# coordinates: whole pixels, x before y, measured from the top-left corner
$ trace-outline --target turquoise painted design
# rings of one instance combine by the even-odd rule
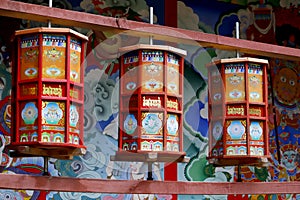
[[[216,122],[214,125],[213,130],[213,136],[215,140],[220,140],[222,138],[223,132],[223,126],[220,122]]]
[[[34,102],[29,102],[27,103],[26,103],[21,113],[21,116],[25,124],[30,125],[34,124],[34,123],[38,116],[38,110]]]
[[[124,128],[126,132],[126,133],[130,135],[134,133],[137,127],[137,121],[134,115],[132,114],[128,114],[126,117],[126,118],[124,122]]]
[[[233,120],[229,126],[228,125],[227,131],[231,138],[231,139],[238,140],[238,139],[242,139],[242,137],[245,132],[245,128],[243,124],[238,120],[234,120],[234,122]]]
[[[70,118],[69,120],[70,126],[75,127],[76,127],[79,120],[79,114],[77,110],[77,107],[75,105],[71,105],[70,108]]]
[[[179,125],[177,119],[176,115],[169,115],[168,119],[167,120],[167,126],[168,134],[172,135],[176,135],[176,134],[178,130]]]
[[[263,133],[263,130],[258,121],[252,121],[250,124],[250,135],[252,140],[260,140],[261,137]]]
[[[147,134],[157,134],[159,130],[162,126],[162,122],[160,118],[159,120],[158,114],[152,113],[148,113],[147,115],[142,122],[142,126],[144,130],[145,130]]]
[[[44,118],[46,122],[46,123],[52,125],[57,125],[63,116],[63,112],[59,106],[58,103],[54,102],[49,102],[46,106],[42,111],[43,120]]]

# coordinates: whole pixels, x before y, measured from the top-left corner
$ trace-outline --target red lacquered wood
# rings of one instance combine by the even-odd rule
[[[183,151],[183,130],[183,79],[184,55],[187,53],[183,50],[169,46],[140,44],[132,46],[124,47],[118,49],[121,55],[120,88],[120,116],[119,141],[118,139],[120,149],[112,159],[126,161],[137,161],[135,160],[146,161],[143,154],[151,152],[158,157],[160,161],[167,162],[171,160],[177,162],[181,159],[174,159],[174,153],[184,157],[186,155]],[[164,116],[161,118],[162,126],[162,133],[161,137],[153,138],[147,133],[146,135],[142,133],[143,129],[142,124],[142,117],[143,113],[158,113]],[[177,84],[178,94],[168,93],[167,83],[168,75],[168,69],[172,64],[168,63],[168,54],[170,53],[176,57],[173,59],[178,59],[178,82]],[[128,110],[130,114],[134,114],[137,121],[137,127],[135,133],[137,137],[133,139],[124,139],[123,136],[132,137],[127,135],[123,129],[125,118],[124,114],[128,114]],[[175,114],[178,118],[178,135],[176,139],[180,141],[168,139],[168,131],[167,126],[168,114]],[[137,77],[132,77],[132,81],[128,75],[126,82],[123,80],[126,75],[125,73],[128,62],[125,66],[125,59],[129,59],[132,56],[138,56]],[[145,75],[144,72],[145,63],[151,63],[151,60],[143,61],[143,56],[149,57],[153,58],[153,62],[158,62],[161,67],[159,74],[153,75]],[[162,89],[154,90],[145,87],[145,82],[157,78],[162,82]],[[163,148],[157,151],[154,147],[147,149],[142,147],[143,140],[150,143],[160,142]],[[178,152],[166,149],[168,141],[178,144]],[[136,150],[124,150],[124,144],[127,143],[130,147],[133,141],[137,143],[138,149]],[[125,91],[127,81],[131,81],[135,83],[137,86],[134,91],[129,90]],[[132,107],[131,102],[129,102],[128,109],[124,107],[131,96],[137,99],[137,107]],[[167,107],[168,99],[171,101],[175,101],[179,104],[177,108]],[[159,103],[155,104],[155,105],[144,103],[145,99],[143,98],[148,98],[151,100],[158,100],[159,96]],[[157,56],[162,56],[163,60],[159,59],[151,53],[157,51],[162,52]],[[169,154],[171,159],[167,158]],[[151,77],[153,76],[160,76],[158,77]]]
[[[67,101],[64,101],[66,106],[65,110],[66,108],[65,114],[66,112],[65,119],[65,143],[69,144],[69,138],[70,132],[69,134],[70,121],[70,117],[71,116],[66,113],[70,113],[70,99],[71,101],[70,92],[70,55],[70,46],[71,38],[69,34],[67,34],[66,37],[66,51],[65,68],[65,77],[68,84],[66,85],[67,91],[66,95],[67,99]]]
[[[37,122],[38,130],[37,128],[38,136],[38,141],[41,142],[42,140],[42,134],[41,136],[42,128],[41,126],[42,122],[42,100],[43,86],[43,82],[41,81],[43,77],[43,35],[40,33],[38,33],[39,48],[38,63],[38,84],[37,82],[38,88],[38,94],[36,99],[37,103],[38,113]],[[18,133],[17,131],[16,134]]]
[[[46,191],[67,192],[84,192],[97,193],[120,194],[205,194],[209,195],[226,194],[271,194],[300,194],[300,181],[290,182],[196,182],[174,181],[156,181],[134,180],[109,180],[105,179],[83,178],[58,177],[22,175],[18,174],[0,174],[0,188],[5,189],[28,190]]]
[[[71,71],[70,55],[71,51],[71,36],[81,41],[80,43],[81,47],[80,62],[83,63],[84,59],[84,46],[87,40],[87,37],[68,28],[45,28],[36,28],[16,31],[15,33],[18,43],[18,63],[16,71],[17,79],[14,79],[16,90],[16,98],[13,102],[16,109],[16,120],[14,120],[12,142],[10,146],[12,156],[18,157],[23,156],[47,156],[64,159],[71,157],[76,154],[81,154],[85,152],[85,147],[83,144],[83,128],[84,112],[83,103],[84,99],[83,80],[83,74],[80,74],[79,84],[71,81],[70,73]],[[31,45],[35,46],[37,43],[31,43],[27,46],[22,47],[20,42],[28,42],[21,37],[38,37],[37,48],[39,52],[37,58],[37,78],[32,78],[20,70],[21,67],[26,69],[27,65],[21,66],[21,59],[22,48],[27,48]],[[47,73],[48,68],[44,50],[47,51],[49,46],[53,50],[57,46],[62,47],[60,54],[66,57],[59,58],[65,61],[56,67],[63,71],[65,76],[57,77]],[[54,102],[61,103],[65,106],[62,115],[64,122],[60,124],[49,122],[44,122],[43,111],[43,104],[46,102]],[[79,120],[75,128],[75,132],[79,131],[78,136],[78,143],[70,139],[71,134],[70,129],[70,107],[73,102],[78,109]],[[21,114],[23,111],[22,104],[26,104],[30,102],[34,102],[37,109],[37,118],[35,119],[30,116],[31,113],[27,113],[29,119],[34,120],[33,125],[28,119],[27,123]],[[26,87],[27,84],[30,89],[37,87],[36,92],[32,94],[26,90],[21,96],[20,90]],[[66,40],[64,41],[66,46],[58,43],[57,36],[64,36]],[[70,93],[73,88],[78,94],[78,98],[74,100]],[[45,35],[50,36],[52,44],[44,44]],[[50,141],[44,141],[42,134],[49,134]],[[69,153],[69,156],[59,153],[60,150]],[[32,140],[33,133],[37,133],[36,140]],[[57,134],[57,139],[62,141],[57,141],[53,134]],[[82,67],[79,73],[83,73]],[[60,117],[54,119],[62,120]],[[59,129],[54,128],[58,125]],[[21,78],[26,79],[21,81]],[[46,128],[46,126],[52,126]],[[77,138],[77,133],[75,133]]]
[[[244,58],[221,59],[207,65],[208,69],[217,65],[222,80],[224,84],[224,86],[221,91],[223,101],[215,103],[212,99],[213,94],[209,93],[209,139],[210,151],[208,157],[209,162],[217,166],[251,165],[258,166],[267,166],[270,156],[268,146],[268,132],[267,123],[268,117],[267,108],[268,104],[267,99],[268,92],[267,87],[267,78],[266,69],[268,66],[268,61],[260,59],[246,57]],[[238,88],[229,85],[227,80],[226,69],[232,66],[234,70],[239,70],[239,64],[243,64],[240,69],[244,69],[244,72],[239,71],[240,75],[239,75],[244,81],[238,84],[243,84],[239,90],[244,87],[244,91],[245,98],[237,101],[233,98],[225,96],[227,95],[226,90],[234,89]],[[250,99],[250,88],[251,86],[249,81],[250,63],[259,64],[262,71],[262,80],[263,82],[261,94],[263,97],[260,103]],[[227,124],[232,120],[246,121],[245,132],[240,138],[232,138],[228,135]],[[212,124],[218,120],[223,120],[223,132],[222,145],[215,147],[213,143],[214,139],[213,134],[213,129]],[[251,122],[255,120],[263,124],[262,131],[262,139],[251,138],[250,129]],[[224,108],[223,112],[224,118],[221,116],[212,116],[212,109],[216,109],[216,105],[223,109]],[[232,152],[234,154],[227,154],[227,148],[230,147],[233,151],[237,151],[239,147],[245,147],[246,153]],[[251,148],[263,148],[263,155],[261,155],[257,152],[254,154],[251,153]],[[250,109],[259,109],[262,113],[257,116],[250,113]],[[219,148],[218,150],[223,149],[223,154],[213,155],[212,149]],[[212,75],[210,72],[208,75],[209,78],[208,83],[212,85]],[[237,110],[235,113],[231,112],[232,106],[238,109],[242,109],[242,111]],[[256,144],[260,141],[264,142],[264,145]],[[228,67],[224,68],[228,63]],[[250,142],[258,142],[254,144]],[[233,65],[238,64],[237,67]],[[210,91],[212,88],[208,87]],[[235,74],[231,72],[235,76]]]
[[[237,50],[244,53],[275,58],[294,60],[300,60],[300,49],[280,46],[245,40],[238,39],[195,31],[157,25],[152,25],[148,23],[137,22],[135,21],[123,19],[116,19],[112,17],[107,17],[100,15],[91,14],[87,13],[43,6],[8,0],[2,0],[0,6],[0,15],[14,18],[25,19],[36,21],[41,21],[46,23],[50,20],[54,24],[58,24],[67,26],[80,27],[89,29],[93,28],[95,30],[104,31],[108,30],[112,32],[119,33],[123,32],[125,30],[130,30],[125,33],[137,37],[149,37],[150,35],[154,36],[154,39],[184,44],[198,44],[203,47],[207,47],[233,51]]]

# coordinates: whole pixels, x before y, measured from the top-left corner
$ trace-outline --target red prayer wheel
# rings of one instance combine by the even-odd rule
[[[267,165],[269,156],[268,115],[267,107],[268,105],[268,85],[267,72],[268,60],[245,57],[246,58],[239,58],[223,59],[207,64],[208,69],[209,113],[209,150],[208,161],[213,164],[218,166],[239,165]]]
[[[12,122],[12,136],[10,148],[12,156],[42,156],[53,157],[61,159],[68,159],[73,156],[85,153],[83,126],[84,114],[84,76],[82,64],[84,60],[84,46],[87,41],[87,37],[68,28],[34,28],[30,29],[16,31],[17,47],[17,56],[15,69],[13,71],[13,85],[12,104],[14,116]]]
[[[121,54],[120,61],[120,99],[119,122],[119,149],[113,159],[121,161],[172,162],[179,162],[183,160],[185,155],[183,151],[183,133],[182,129],[183,115],[183,83],[184,57],[187,51],[168,46],[139,44],[134,46],[124,47],[119,50]]]

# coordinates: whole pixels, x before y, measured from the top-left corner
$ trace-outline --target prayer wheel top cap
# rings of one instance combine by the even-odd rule
[[[239,58],[232,58],[220,59],[207,64],[206,66],[208,67],[213,66],[219,64],[230,63],[247,62],[252,62],[264,64],[268,64],[268,60],[255,58],[247,57],[243,57]]]
[[[162,50],[172,52],[182,57],[186,56],[188,51],[184,50],[170,46],[160,45],[155,45],[143,44],[139,44],[137,45],[130,46],[119,48],[119,53],[122,54],[132,51],[141,49],[154,50]]]
[[[69,28],[52,28],[41,27],[37,28],[34,28],[22,30],[19,30],[15,32],[15,35],[22,35],[38,33],[60,33],[62,34],[69,33],[84,40],[88,41],[88,37]]]

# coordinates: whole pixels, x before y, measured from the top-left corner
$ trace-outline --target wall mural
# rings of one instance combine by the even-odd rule
[[[141,39],[122,34],[77,29],[90,37],[86,56],[87,64],[85,70],[85,105],[84,119],[85,143],[88,152],[83,156],[76,157],[72,160],[65,160],[49,159],[49,176],[66,176],[84,178],[139,180],[147,178],[147,165],[137,162],[112,162],[109,157],[117,152],[118,112],[118,72],[119,65],[117,57],[117,51],[119,47],[145,42]],[[300,2],[287,0],[275,1],[268,1],[268,4],[261,5],[258,1],[230,1],[221,1],[197,2],[187,1],[178,1],[178,27],[182,28],[235,37],[235,21],[240,21],[240,38],[249,40],[262,41],[275,44],[299,48],[300,44],[299,32],[300,25],[294,22],[299,20]],[[300,166],[299,131],[300,125],[299,84],[300,63],[275,59],[270,59],[270,92],[269,97],[270,105],[269,116],[271,163],[269,168],[242,167],[242,181],[300,181]],[[185,164],[178,164],[178,180],[185,181],[214,181],[231,182],[237,180],[237,167],[214,167],[207,162],[206,153],[208,149],[207,94],[207,72],[204,65],[214,60],[222,58],[235,57],[235,52],[228,52],[212,49],[205,49],[197,45],[181,45],[178,47],[188,51],[185,64],[184,127],[184,149],[190,158],[190,162]],[[0,154],[0,172],[10,174],[28,174],[43,175],[43,158],[12,158],[5,147],[9,142],[11,118],[10,105],[11,75],[11,56],[10,39],[6,35],[13,35],[14,30],[0,34]],[[122,0],[118,1],[102,0],[54,0],[52,6],[114,17],[123,17],[133,20],[148,22],[150,4],[155,4],[150,0]],[[94,193],[52,192],[0,190],[0,199],[55,199],[59,200],[76,199],[172,199],[171,195],[98,194]],[[178,199],[299,199],[299,195],[288,195],[213,195],[179,196]],[[154,180],[163,180],[163,164],[154,164]],[[34,27],[41,24],[22,20],[21,25],[17,23],[22,28]],[[26,2],[47,5],[48,0],[22,0]],[[1,20],[0,25],[7,26],[5,20]],[[155,17],[154,22],[162,21]],[[161,16],[158,12],[154,16]]]

